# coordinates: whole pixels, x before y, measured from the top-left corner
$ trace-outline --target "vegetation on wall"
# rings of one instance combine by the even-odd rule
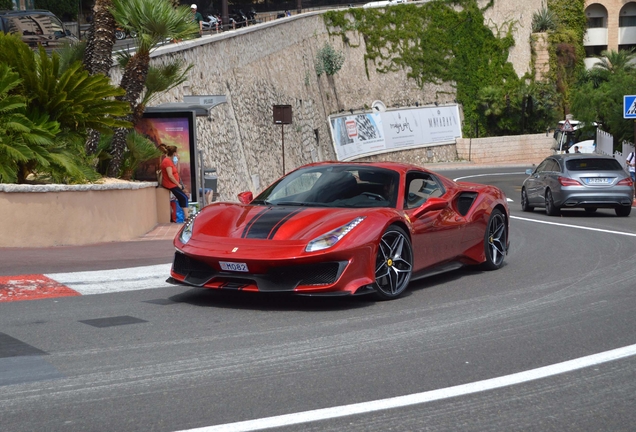
[[[506,22],[499,28],[489,28],[485,23],[483,11],[493,5],[492,0],[481,10],[476,0],[459,0],[455,1],[435,1],[416,6],[407,4],[383,9],[372,8],[368,9],[358,8],[341,11],[332,11],[325,14],[325,22],[331,34],[340,35],[346,43],[351,43],[352,33],[361,34],[366,46],[367,71],[371,63],[380,74],[402,69],[421,86],[427,83],[452,83],[456,88],[456,99],[464,108],[466,134],[473,137],[477,129],[480,135],[515,134],[542,131],[554,121],[553,109],[557,99],[552,87],[545,85],[534,85],[529,77],[519,78],[508,60],[509,50],[514,44],[513,32],[516,22]]]
[[[562,96],[559,108],[561,119],[570,112],[570,100],[571,90],[576,83],[577,79],[585,68],[584,63],[585,54],[583,42],[587,26],[585,11],[585,0],[548,0],[547,5],[549,9],[553,11],[556,18],[556,30],[549,32],[550,70],[548,78],[557,85],[557,90]]]
[[[343,66],[345,59],[344,53],[336,50],[331,44],[325,43],[322,49],[318,50],[315,66],[316,75],[320,76],[324,73],[328,76],[332,76],[338,72]]]

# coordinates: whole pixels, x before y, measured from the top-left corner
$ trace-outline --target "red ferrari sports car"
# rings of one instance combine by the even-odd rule
[[[417,166],[398,163],[365,163],[325,162],[303,166],[282,177],[254,199],[250,191],[239,194],[240,203],[212,203],[188,221],[174,239],[176,250],[169,282],[199,287],[265,292],[284,292],[306,295],[352,295],[373,293],[381,299],[393,299],[403,293],[410,281],[467,265],[480,265],[486,269],[500,269],[508,250],[509,212],[505,194],[496,187],[463,182],[456,182]]]

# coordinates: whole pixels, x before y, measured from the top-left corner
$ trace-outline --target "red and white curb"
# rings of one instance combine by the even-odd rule
[[[99,294],[167,287],[172,286],[164,281],[169,277],[171,264],[162,264],[149,266],[110,270],[79,272],[47,274],[36,274],[9,276],[0,276],[0,302],[8,302],[49,298]]]

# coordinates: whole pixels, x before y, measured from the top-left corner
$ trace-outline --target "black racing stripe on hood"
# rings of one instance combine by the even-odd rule
[[[273,239],[276,233],[281,226],[290,219],[294,216],[302,211],[302,209],[296,209],[296,210],[287,214],[287,215],[280,219],[280,220],[272,229],[269,234],[267,238],[269,239]]]
[[[243,233],[242,238],[271,239],[278,229],[288,220],[296,214],[302,211],[302,209],[295,208],[275,207],[269,207],[264,211],[255,216],[253,220],[248,224]]]
[[[241,236],[243,238],[245,238],[255,222],[264,214],[270,210],[266,207],[260,211],[247,223]]]

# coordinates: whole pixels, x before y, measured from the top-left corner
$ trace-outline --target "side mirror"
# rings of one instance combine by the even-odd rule
[[[533,170],[531,169],[527,169],[525,172],[526,175],[531,175],[533,174]]]
[[[248,191],[246,192],[242,192],[238,194],[238,198],[241,203],[244,204],[249,204],[253,199],[253,193]]]
[[[426,202],[416,209],[413,215],[416,218],[427,212],[441,210],[445,209],[448,205],[448,201],[444,199],[440,198],[432,197],[434,198],[429,198]]]

